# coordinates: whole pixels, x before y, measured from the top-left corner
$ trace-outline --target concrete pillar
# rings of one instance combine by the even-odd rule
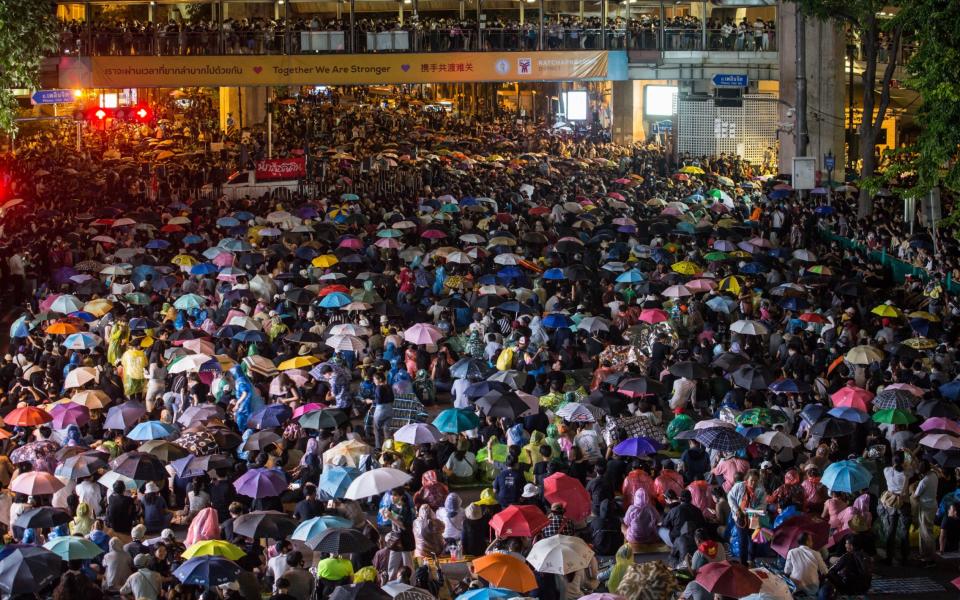
[[[823,156],[831,151],[835,157],[843,157],[845,148],[844,129],[846,81],[844,65],[846,48],[843,31],[833,23],[807,17],[805,30],[806,42],[807,118],[809,138],[807,154],[817,158],[818,168],[823,172]],[[779,169],[781,173],[791,173],[796,144],[794,135],[796,126],[795,104],[796,100],[796,54],[795,3],[781,2],[778,9],[778,38],[780,86],[779,124],[794,126],[788,131],[779,131]],[[843,176],[838,159],[838,168],[834,173],[835,180]]]
[[[265,122],[266,116],[267,88],[263,87],[220,87],[219,92],[220,116],[220,128],[226,131],[228,114],[232,114],[236,126],[247,128]]]
[[[643,95],[642,82],[634,80],[612,82],[612,124],[611,128],[613,141],[620,144],[630,144],[634,142],[641,141],[645,138],[645,131],[643,119]]]

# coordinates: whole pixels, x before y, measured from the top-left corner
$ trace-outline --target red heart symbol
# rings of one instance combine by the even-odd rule
[[[253,71],[257,74],[261,73],[261,72],[263,68],[260,66],[255,66],[254,68],[253,66]]]

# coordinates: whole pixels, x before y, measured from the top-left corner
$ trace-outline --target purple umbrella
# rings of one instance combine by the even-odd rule
[[[103,425],[104,429],[125,430],[130,427],[146,414],[146,409],[144,405],[138,402],[131,400],[117,406],[110,408]]]
[[[235,481],[234,486],[238,493],[253,498],[260,498],[274,496],[278,496],[287,489],[287,482],[282,472],[272,469],[256,468],[248,471]]]
[[[61,267],[54,272],[53,277],[53,281],[58,285],[62,285],[69,282],[71,278],[79,273],[71,267]]]
[[[636,457],[654,454],[658,451],[660,447],[659,443],[654,440],[644,437],[634,437],[625,440],[616,445],[613,450],[615,454],[622,456],[634,456]]]
[[[55,405],[48,413],[53,417],[52,422],[53,427],[57,429],[65,429],[70,425],[82,426],[90,421],[89,409],[85,406],[76,403],[70,402]]]
[[[55,442],[48,440],[43,440],[26,444],[12,451],[9,456],[10,459],[14,464],[24,462],[30,462],[35,469],[53,473],[57,465],[56,453],[59,449],[59,445]]]

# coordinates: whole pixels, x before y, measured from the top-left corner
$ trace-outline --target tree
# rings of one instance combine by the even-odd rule
[[[11,90],[15,88],[38,88],[40,65],[44,57],[56,50],[58,35],[58,25],[56,17],[56,5],[49,0],[0,0],[0,131],[15,132],[18,104]]]
[[[960,4],[954,0],[912,0],[914,7],[909,11],[901,11],[896,18],[904,22],[904,29],[916,32],[916,38],[920,43],[906,64],[908,73],[907,86],[920,94],[923,102],[917,112],[916,120],[921,126],[918,138],[914,144],[890,154],[892,161],[891,166],[882,174],[885,181],[894,183],[894,188],[902,195],[919,198],[927,194],[933,187],[941,187],[955,192],[960,191],[960,127],[956,127],[960,120]],[[951,218],[960,223],[960,214],[955,213]]]
[[[824,20],[833,20],[850,29],[858,35],[863,49],[864,70],[862,74],[863,96],[862,100],[863,114],[859,131],[859,153],[861,161],[860,180],[870,179],[875,175],[877,167],[875,152],[876,143],[889,107],[891,98],[891,84],[899,61],[903,35],[907,24],[906,19],[885,19],[877,14],[893,7],[902,10],[914,0],[794,0],[806,14]],[[862,217],[872,212],[872,198],[870,192],[861,185],[858,214]],[[881,44],[887,47],[888,60],[878,80],[878,73]],[[881,34],[885,34],[886,43],[881,38]]]

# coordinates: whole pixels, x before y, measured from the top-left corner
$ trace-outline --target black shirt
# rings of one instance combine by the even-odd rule
[[[675,539],[681,535],[684,525],[689,523],[691,530],[694,530],[705,522],[702,512],[690,503],[684,502],[680,502],[666,513],[662,522],[662,526],[670,530],[671,539]]]
[[[314,499],[306,498],[297,503],[294,513],[295,518],[301,521],[307,520],[324,514],[324,503],[315,498]]]
[[[955,552],[960,550],[960,517],[955,517],[945,516],[941,523],[941,528],[945,535],[945,552]]]

